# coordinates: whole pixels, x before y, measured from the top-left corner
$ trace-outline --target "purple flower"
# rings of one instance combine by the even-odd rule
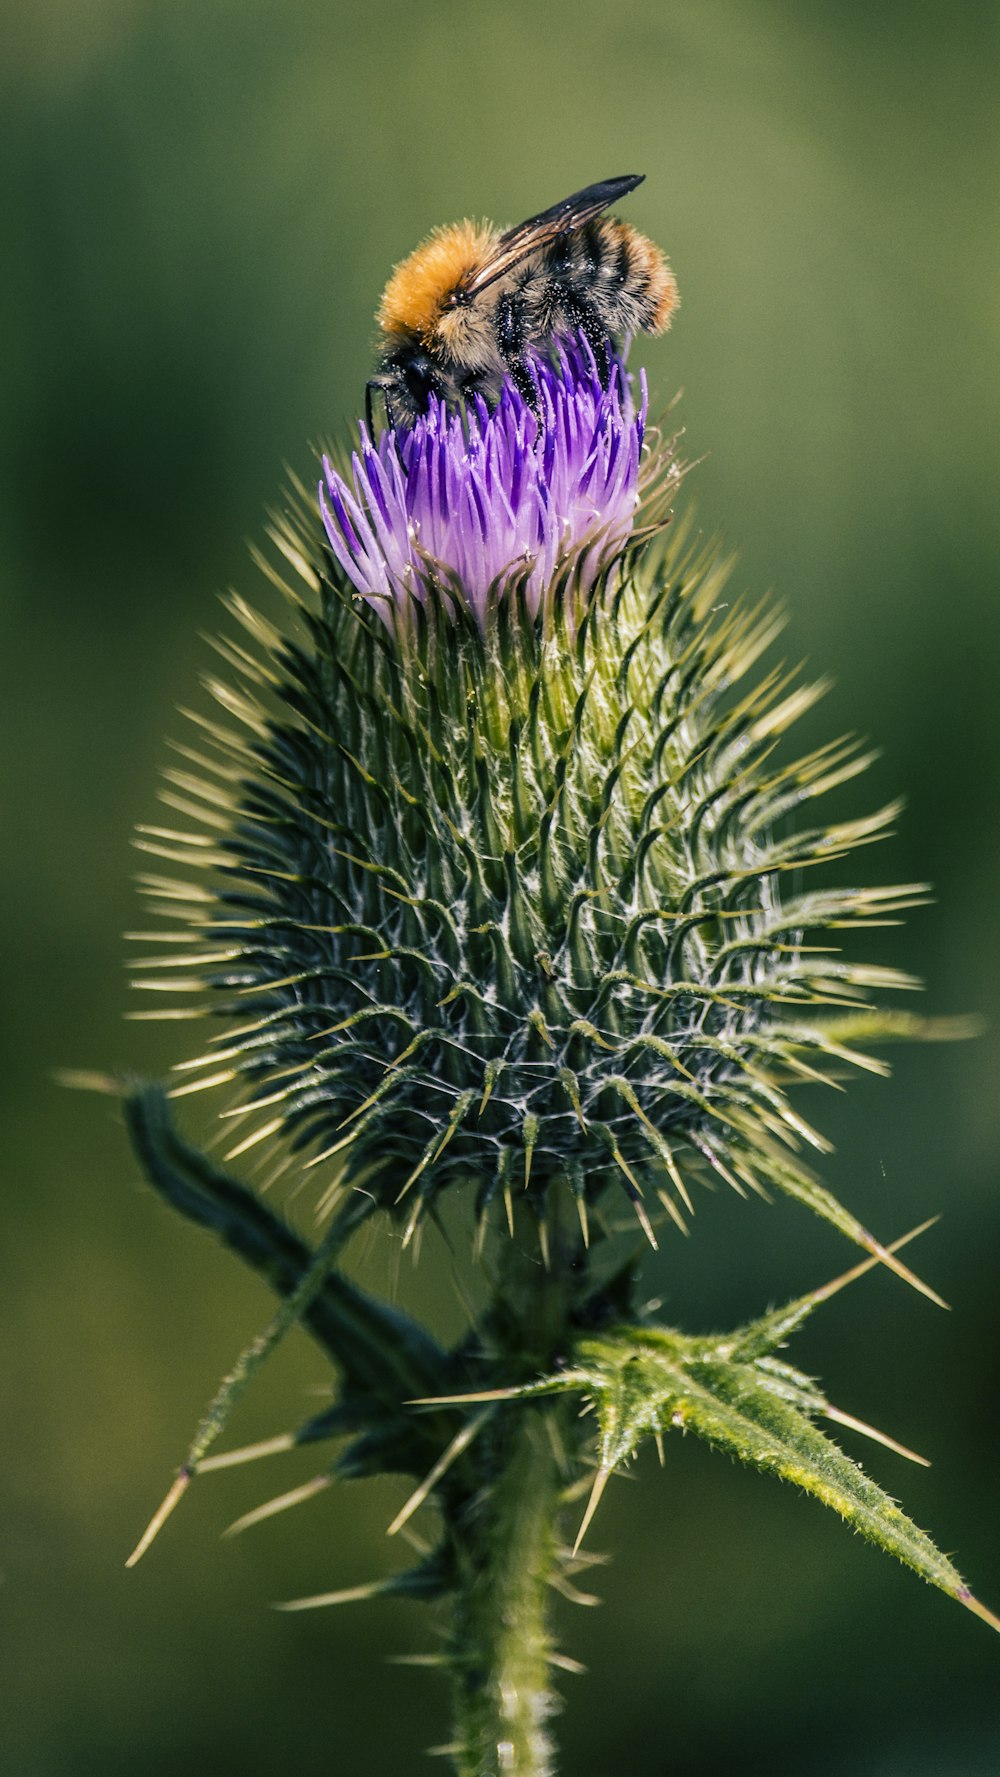
[[[432,585],[471,611],[484,629],[490,605],[520,583],[529,614],[536,615],[546,590],[568,572],[581,592],[589,590],[620,554],[632,528],[639,497],[639,472],[647,403],[644,377],[640,377],[641,406],[635,410],[628,376],[616,358],[605,388],[589,347],[582,341],[563,342],[554,361],[536,360],[537,414],[511,383],[506,383],[494,410],[479,396],[460,414],[432,397],[428,411],[409,431],[383,430],[374,444],[362,424],[360,449],[351,458],[351,485],[326,458],[319,502],[331,549],[344,574],[392,628],[411,600],[423,601]]]

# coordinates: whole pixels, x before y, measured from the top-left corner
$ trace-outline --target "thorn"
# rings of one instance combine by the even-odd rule
[[[964,1605],[972,1614],[978,1617],[995,1630],[1000,1631],[1000,1617],[974,1597],[968,1589],[963,1587],[955,1595],[960,1603]]]
[[[530,1027],[536,1031],[551,1051],[555,1051],[556,1045],[547,1027],[544,1016],[537,1006],[529,1015],[527,1021]]]
[[[295,1434],[287,1433],[257,1443],[203,1458],[195,1464],[194,1473],[202,1474],[289,1451],[296,1446]]]
[[[428,1145],[421,1159],[411,1172],[396,1196],[395,1203],[398,1204],[410,1190],[420,1176],[436,1156],[434,1152],[437,1138],[435,1136]],[[411,1237],[413,1223],[411,1218],[410,1230],[407,1238]]]
[[[55,1083],[66,1088],[96,1092],[104,1095],[118,1097],[124,1096],[128,1089],[122,1081],[107,1073],[96,1071],[67,1068],[55,1068],[51,1076]]]
[[[548,1224],[543,1218],[538,1225],[539,1243],[544,1268],[547,1273],[551,1270],[551,1259]]]
[[[933,1303],[943,1309],[948,1310],[950,1305],[929,1285],[922,1280],[908,1267],[893,1256],[891,1249],[884,1246],[869,1236],[871,1243],[870,1249],[881,1262],[902,1279]]]
[[[826,1300],[876,1267],[882,1261],[877,1257],[871,1257],[857,1264],[810,1294],[817,1304]],[[929,1218],[890,1244],[885,1250],[890,1253],[894,1253],[935,1225],[940,1218],[936,1215]]]
[[[659,1251],[658,1243],[648,1216],[640,1201],[635,1201],[633,1207],[638,1221],[653,1251]]]
[[[401,1534],[404,1542],[423,1560],[431,1554],[431,1545],[425,1538],[417,1534],[410,1526],[404,1528]]]
[[[478,1116],[482,1116],[492,1092],[500,1070],[493,1062],[489,1062],[484,1073],[484,1089],[479,1108]]]
[[[237,1158],[261,1142],[268,1139],[282,1128],[284,1121],[283,1117],[279,1116],[270,1120],[234,1146],[225,1153],[224,1158],[226,1164]]]
[[[193,1477],[193,1471],[186,1467],[181,1469],[125,1564],[126,1568],[133,1568],[146,1552],[179,1502]]]
[[[388,1528],[386,1535],[394,1536],[429,1496],[438,1482],[457,1459],[470,1445],[489,1416],[483,1412],[468,1420],[435,1463],[424,1479],[411,1494]]]
[[[321,1223],[331,1216],[343,1197],[347,1194],[347,1189],[342,1181],[342,1175],[337,1175],[322,1193],[317,1201],[315,1211],[317,1222]],[[297,1194],[303,1183],[302,1179],[294,1188],[293,1194]]]
[[[423,1206],[422,1200],[418,1198],[415,1203],[401,1242],[401,1248],[404,1252],[413,1240],[419,1225],[421,1211]]]
[[[550,1664],[558,1669],[573,1675],[585,1676],[588,1670],[585,1665],[569,1656],[559,1653],[551,1652],[548,1657]]]
[[[724,1163],[715,1149],[707,1143],[692,1137],[693,1144],[706,1161],[740,1197],[746,1200],[747,1193],[739,1179],[735,1175]]]
[[[597,1471],[581,1524],[574,1543],[572,1553],[576,1555],[598,1506],[612,1471],[611,1469],[602,1465]]]
[[[582,1193],[576,1197],[576,1205],[584,1247],[589,1250],[590,1240],[588,1211],[585,1197]]]
[[[390,1088],[393,1083],[391,1079],[391,1069],[387,1067],[384,1071],[382,1078],[367,1098],[336,1125],[338,1131],[345,1128],[359,1118],[377,1102]],[[395,1067],[399,1067],[397,1058]]]
[[[188,1081],[181,1085],[169,1088],[167,1096],[171,1099],[194,1094],[201,1091],[213,1089],[219,1085],[235,1080],[238,1076],[234,1069],[226,1069],[216,1073],[203,1076],[199,1079]],[[273,1095],[275,1099],[285,1096],[282,1094]],[[240,1111],[245,1111],[251,1107],[240,1107]],[[224,1112],[224,1116],[232,1113]]]
[[[473,1255],[477,1263],[481,1260],[488,1226],[488,1212],[484,1209],[478,1219],[474,1238]]]
[[[918,1454],[886,1434],[863,1421],[828,1405],[824,1409],[824,1416],[845,1427],[854,1430],[911,1461],[925,1467],[931,1467],[930,1460]]]
[[[583,1133],[587,1134],[587,1125],[579,1095],[578,1086],[575,1076],[571,1070],[563,1067],[560,1071],[560,1081],[570,1101],[572,1108]]]
[[[531,1113],[527,1113],[524,1118],[522,1124],[525,1160],[523,1189],[527,1191],[530,1180],[532,1158],[538,1135],[538,1118]]]
[[[319,1165],[346,1147],[352,1145],[356,1138],[356,1131],[351,1134],[340,1138],[330,1146],[308,1159],[304,1164],[307,1170]]]
[[[396,1202],[400,1202],[427,1167],[436,1163],[458,1129],[474,1097],[473,1093],[467,1091],[460,1096],[450,1114],[448,1124],[444,1135],[432,1137],[416,1167],[412,1171],[397,1195]],[[415,1224],[413,1219],[403,1244],[407,1244]]]
[[[523,1389],[515,1387],[444,1396],[414,1398],[402,1404],[409,1406],[448,1407],[464,1404],[476,1404],[524,1398]]]
[[[654,1434],[654,1440],[659,1462],[661,1468],[665,1467],[665,1458],[663,1438],[661,1432],[657,1431]]]
[[[514,1213],[511,1188],[509,1182],[505,1180],[503,1187],[503,1195],[509,1232],[512,1239],[514,1235]]]
[[[682,1176],[672,1157],[667,1163],[670,1175],[677,1191],[690,1215],[694,1216],[695,1212],[693,1203]]]
[[[628,1182],[629,1187],[628,1194],[638,1221],[650,1245],[654,1251],[660,1250],[647,1214],[641,1200],[641,1189],[631,1169],[625,1159],[616,1143],[612,1148],[613,1157]]]
[[[687,1236],[689,1232],[687,1225],[666,1189],[660,1188],[656,1193],[660,1201],[669,1214],[681,1233]]]
[[[390,1583],[383,1580],[368,1583],[323,1594],[277,1603],[272,1608],[285,1612],[295,1612],[352,1602],[364,1601],[378,1596],[386,1590]]]
[[[222,1534],[226,1538],[237,1536],[253,1526],[315,1496],[332,1484],[332,1477],[324,1474],[316,1477],[300,1486],[281,1495],[275,1497],[240,1517],[227,1527]]]
[[[548,1583],[568,1602],[578,1606],[592,1608],[598,1606],[602,1600],[595,1594],[583,1592],[578,1588],[563,1574],[555,1573],[549,1577]]]

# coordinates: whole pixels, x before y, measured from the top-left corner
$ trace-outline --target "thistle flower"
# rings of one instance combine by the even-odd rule
[[[922,885],[864,890],[800,886],[805,870],[887,832],[896,812],[794,831],[788,819],[867,762],[847,740],[778,764],[774,745],[824,687],[796,687],[780,667],[742,684],[779,627],[771,612],[721,604],[726,566],[664,518],[679,473],[670,444],[645,442],[645,391],[636,410],[621,362],[605,387],[583,342],[537,364],[538,414],[509,386],[492,413],[479,401],[463,416],[436,405],[410,431],[363,439],[348,482],[326,464],[320,533],[312,503],[280,520],[274,538],[301,584],[285,589],[304,613],[306,645],[289,644],[238,599],[230,607],[265,655],[222,646],[242,684],[215,692],[250,737],[210,723],[198,774],[172,772],[169,796],[208,826],[210,835],[147,833],[148,847],[216,871],[214,890],[152,879],[153,898],[170,913],[188,906],[198,945],[181,963],[212,1009],[237,1025],[186,1066],[198,1084],[245,1088],[229,1113],[245,1126],[229,1157],[278,1141],[280,1169],[297,1153],[326,1168],[324,1206],[363,1184],[366,1201],[402,1214],[409,1239],[429,1203],[449,1186],[472,1186],[483,1229],[494,1201],[524,1196],[543,1229],[553,1188],[572,1192],[586,1239],[591,1211],[615,1184],[655,1244],[650,1204],[682,1227],[693,1205],[689,1178],[714,1172],[740,1192],[776,1189],[801,1200],[898,1269],[903,1269],[802,1164],[800,1149],[827,1145],[788,1101],[787,1083],[828,1077],[848,1063],[883,1071],[853,1040],[909,1027],[866,1006],[870,990],[911,988],[910,978],[815,946],[813,932],[876,923],[921,898]]]
[[[555,361],[534,360],[535,409],[508,383],[492,412],[480,395],[464,415],[432,397],[428,413],[408,432],[383,431],[375,445],[361,427],[361,453],[351,457],[352,488],[326,458],[319,500],[330,548],[345,578],[377,609],[391,631],[407,614],[412,600],[425,601],[432,587],[447,589],[446,598],[469,609],[483,628],[489,606],[518,587],[530,619],[571,563],[578,588],[589,591],[621,554],[632,530],[639,494],[639,474],[646,415],[645,382],[638,413],[621,362],[614,361],[605,387],[589,345],[570,342],[560,348]]]

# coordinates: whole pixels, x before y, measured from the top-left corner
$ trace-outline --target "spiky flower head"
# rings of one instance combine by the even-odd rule
[[[880,1256],[889,1256],[803,1165],[802,1150],[826,1145],[790,1104],[787,1086],[855,1063],[878,1069],[854,1040],[907,1026],[867,1007],[870,990],[913,985],[895,971],[851,962],[814,934],[882,921],[920,896],[921,888],[825,889],[812,868],[886,832],[896,810],[824,827],[809,820],[811,804],[866,763],[848,740],[787,760],[774,749],[822,687],[797,685],[780,667],[753,674],[778,625],[771,611],[722,601],[727,566],[667,517],[679,473],[670,443],[645,434],[645,408],[618,359],[604,382],[583,341],[537,363],[535,408],[510,386],[492,411],[479,401],[461,415],[435,405],[408,431],[363,438],[349,469],[326,462],[319,502],[302,491],[272,531],[286,574],[270,568],[299,614],[299,637],[290,641],[236,597],[230,608],[255,645],[219,644],[239,681],[214,686],[225,712],[166,793],[208,831],[145,834],[150,849],[211,871],[210,885],[150,877],[154,901],[195,928],[181,983],[225,1028],[186,1069],[185,1091],[216,1084],[235,1093],[233,1156],[256,1149],[272,1169],[313,1167],[325,1206],[352,1189],[403,1218],[408,1235],[445,1188],[474,1191],[481,1221],[520,1194],[544,1226],[552,1191],[572,1193],[583,1225],[613,1185],[626,1195],[651,1239],[661,1209],[683,1224],[693,1176],[716,1173],[740,1191],[776,1189],[800,1199]]]

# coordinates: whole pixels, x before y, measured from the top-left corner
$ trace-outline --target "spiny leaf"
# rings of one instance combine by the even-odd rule
[[[820,1304],[880,1262],[873,1256],[820,1288],[728,1334],[694,1337],[654,1326],[622,1326],[579,1342],[562,1370],[528,1382],[450,1398],[450,1403],[483,1406],[569,1393],[584,1395],[594,1407],[599,1433],[596,1473],[574,1549],[578,1549],[612,1474],[628,1462],[646,1437],[657,1442],[671,1429],[691,1432],[747,1464],[794,1483],[832,1509],[861,1534],[1000,1631],[1000,1620],[972,1595],[955,1566],[885,1493],[812,1422],[819,1416],[869,1437],[917,1463],[926,1461],[882,1433],[830,1405],[816,1383],[772,1355]],[[886,1249],[892,1253],[927,1229],[924,1223]]]
[[[371,1403],[367,1423],[377,1439],[386,1432],[375,1422],[389,1415],[395,1467],[408,1466],[397,1446],[412,1444],[408,1465],[420,1471],[430,1429],[402,1413],[401,1403],[433,1375],[446,1375],[446,1359],[426,1333],[400,1313],[374,1301],[332,1269],[338,1249],[358,1219],[356,1211],[334,1223],[313,1253],[260,1200],[180,1137],[169,1116],[165,1094],[158,1088],[148,1088],[125,1095],[125,1112],[137,1151],[153,1184],[188,1217],[219,1232],[225,1241],[266,1276],[283,1300],[265,1330],[243,1351],[204,1415],[178,1474],[126,1564],[133,1567],[150,1545],[200,1469],[205,1471],[209,1449],[222,1431],[242,1390],[288,1330],[301,1319],[342,1369],[347,1389],[360,1389]]]
[[[218,1234],[226,1244],[261,1274],[279,1295],[288,1295],[310,1266],[310,1250],[301,1239],[252,1192],[183,1137],[173,1124],[162,1089],[148,1086],[125,1095],[124,1111],[137,1154],[151,1183],[181,1214]],[[330,1272],[320,1293],[303,1317],[307,1328],[348,1377],[380,1398],[399,1400],[399,1388],[412,1395],[414,1385],[445,1373],[446,1355],[425,1330],[398,1309],[376,1301],[338,1272]],[[357,1214],[365,1213],[362,1199]]]
[[[785,1365],[773,1366],[769,1360],[718,1355],[729,1342],[687,1338],[678,1333],[628,1328],[580,1344],[570,1371],[537,1384],[532,1392],[584,1391],[593,1402],[600,1432],[597,1482],[583,1525],[588,1523],[609,1475],[631,1458],[644,1438],[675,1429],[689,1431],[741,1461],[794,1483],[831,1508],[862,1535],[1000,1630],[1000,1623],[972,1597],[959,1572],[887,1494],[812,1423],[811,1413],[824,1412],[828,1405],[810,1381]]]

